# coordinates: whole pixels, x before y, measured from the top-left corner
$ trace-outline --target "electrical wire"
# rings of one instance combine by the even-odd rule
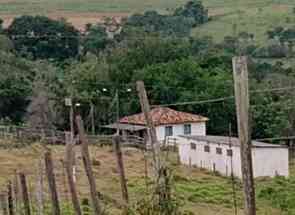
[[[198,101],[182,102],[166,104],[156,105],[151,105],[154,107],[162,107],[175,106],[179,106],[197,104],[202,104],[211,103],[220,102],[233,99],[236,98],[233,96],[229,96],[227,97],[223,97],[210,99],[206,100]],[[285,91],[294,90],[295,88],[295,87],[291,86],[293,87],[271,88],[273,89],[259,90],[255,90],[249,92],[251,93],[265,93],[272,92]]]

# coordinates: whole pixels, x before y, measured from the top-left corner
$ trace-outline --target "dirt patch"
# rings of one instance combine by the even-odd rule
[[[291,5],[283,4],[275,4],[272,6],[272,10],[278,12],[286,12],[291,8],[293,7]]]
[[[85,25],[89,23],[94,24],[98,23],[102,23],[105,18],[115,18],[119,23],[123,18],[128,17],[129,13],[81,13],[61,12],[52,12],[54,13],[44,14],[47,16],[52,19],[58,20],[63,18],[73,25],[79,30],[82,31],[85,29]],[[12,22],[14,18],[19,16],[21,15],[0,15],[0,18],[4,21],[3,25],[6,29]],[[1,2],[2,1],[8,1],[6,0],[0,0],[0,4]]]

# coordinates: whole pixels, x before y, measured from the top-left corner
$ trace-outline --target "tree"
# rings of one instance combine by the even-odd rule
[[[295,103],[294,99],[295,95],[294,91],[290,90],[284,91],[275,91],[271,92],[259,93],[252,94],[252,100],[253,134],[254,138],[266,138],[273,137],[290,136],[294,135],[295,117],[294,119],[295,107]],[[295,78],[285,72],[287,70],[278,65],[272,67],[268,74],[262,80],[258,82],[252,79],[250,84],[256,89],[262,89],[281,88],[287,86],[295,86]]]
[[[155,11],[147,11],[143,14],[135,14],[129,17],[124,25],[128,26],[132,26],[141,28],[145,31],[150,33],[154,33],[156,32],[163,36],[167,36],[184,37],[189,36],[194,23],[194,22],[193,18],[181,16],[163,15],[162,15]]]
[[[82,43],[84,54],[88,52],[92,53],[98,56],[106,47],[107,45],[110,41],[108,38],[107,31],[106,33],[106,28],[98,24],[96,25],[88,25],[88,26],[85,33],[86,35],[82,41]]]
[[[135,72],[134,76],[134,80],[143,80],[148,88],[150,96],[149,97],[152,104],[162,104],[184,102],[198,101],[211,99],[230,96],[232,91],[231,75],[229,71],[217,67],[213,68],[202,68],[201,63],[194,58],[190,58],[188,59],[177,60],[169,62],[151,65]],[[228,133],[228,124],[235,121],[234,110],[234,105],[233,101],[225,101],[225,102],[195,105],[191,104],[172,107],[182,110],[197,113],[209,117],[208,129],[211,134],[222,134],[224,135]]]
[[[187,2],[184,7],[177,8],[174,13],[174,16],[180,16],[189,18],[193,18],[194,22],[194,26],[197,26],[205,23],[208,22],[208,11],[203,5],[201,1],[197,0],[194,0]]]
[[[120,45],[111,50],[109,55],[107,57],[107,61],[109,65],[110,77],[111,81],[118,84],[123,83],[128,83],[132,80],[133,72],[144,67],[148,65],[159,63],[172,61],[178,59],[184,58],[190,56],[190,44],[187,40],[177,39],[165,39],[155,36],[151,37],[147,36],[146,38],[140,38],[136,37],[131,40],[126,40],[121,42]]]
[[[58,83],[57,76],[57,70],[52,66],[44,62],[37,62],[35,67],[38,72],[36,74],[32,83],[32,93],[30,97],[30,102],[26,109],[26,123],[31,127],[41,129],[39,128],[46,129],[54,129],[55,125],[62,124],[61,120],[62,120],[60,109],[58,106],[57,101],[62,99],[57,99],[57,91],[56,93]]]
[[[66,87],[66,96],[73,95],[73,103],[77,102],[81,104],[79,108],[80,113],[83,117],[84,115],[86,127],[89,127],[91,120],[91,106],[98,107],[100,108],[94,108],[94,115],[96,115],[95,121],[96,125],[106,124],[112,122],[110,115],[109,117],[110,109],[110,104],[114,96],[115,86],[110,82],[109,75],[108,66],[103,58],[99,59],[98,57],[94,55],[88,54],[82,63],[74,61],[67,70],[67,75],[64,80],[64,84]],[[106,89],[106,92],[103,90]]]
[[[22,17],[15,18],[12,23],[7,30],[9,37],[13,42],[16,50],[22,55],[27,57],[31,56],[35,59],[51,59],[59,61],[65,60],[65,59],[77,56],[79,49],[79,33],[74,27],[63,20],[53,20],[43,16],[20,16]]]
[[[26,107],[29,102],[29,97],[32,89],[31,87],[31,83],[35,74],[34,69],[34,64],[26,60],[16,57],[10,53],[0,51],[0,62],[1,60],[0,69],[0,98],[1,96],[0,105],[0,118],[9,118],[15,123],[21,122],[23,117],[26,110]]]
[[[13,44],[11,40],[5,35],[4,34],[0,34],[0,51],[9,52],[13,51]]]

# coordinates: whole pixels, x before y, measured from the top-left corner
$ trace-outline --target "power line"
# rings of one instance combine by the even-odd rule
[[[194,104],[202,104],[218,102],[224,101],[232,99],[234,99],[234,96],[228,96],[230,97],[225,97],[213,99],[206,100],[200,101],[184,102],[175,103],[159,105],[151,105],[154,107],[161,107],[178,106]]]
[[[151,105],[154,107],[163,107],[176,106],[191,105],[202,104],[211,103],[220,102],[233,99],[236,98],[233,96],[229,96],[227,97],[223,97],[211,99],[199,101],[183,102],[174,103],[158,105]],[[269,92],[286,91],[295,89],[295,87],[285,87],[283,88],[277,88],[262,90],[255,90],[249,92],[251,93],[265,93]]]
[[[263,138],[255,139],[255,141],[268,141],[283,140],[291,140],[295,139],[295,136],[281,136],[283,137],[279,137],[267,138]]]

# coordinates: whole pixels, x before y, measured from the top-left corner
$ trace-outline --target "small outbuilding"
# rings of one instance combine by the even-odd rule
[[[179,151],[180,159],[183,164],[196,166],[197,167],[207,169],[211,171],[215,171],[225,176],[231,176],[231,174],[242,179],[240,149],[240,143],[239,139],[234,137],[214,136],[205,136],[183,135],[178,137],[179,139]],[[274,144],[270,144],[256,141],[252,141],[252,151],[253,171],[254,177],[261,177],[266,176],[273,177],[278,175],[283,176],[289,176],[289,152],[287,147],[285,146]]]

